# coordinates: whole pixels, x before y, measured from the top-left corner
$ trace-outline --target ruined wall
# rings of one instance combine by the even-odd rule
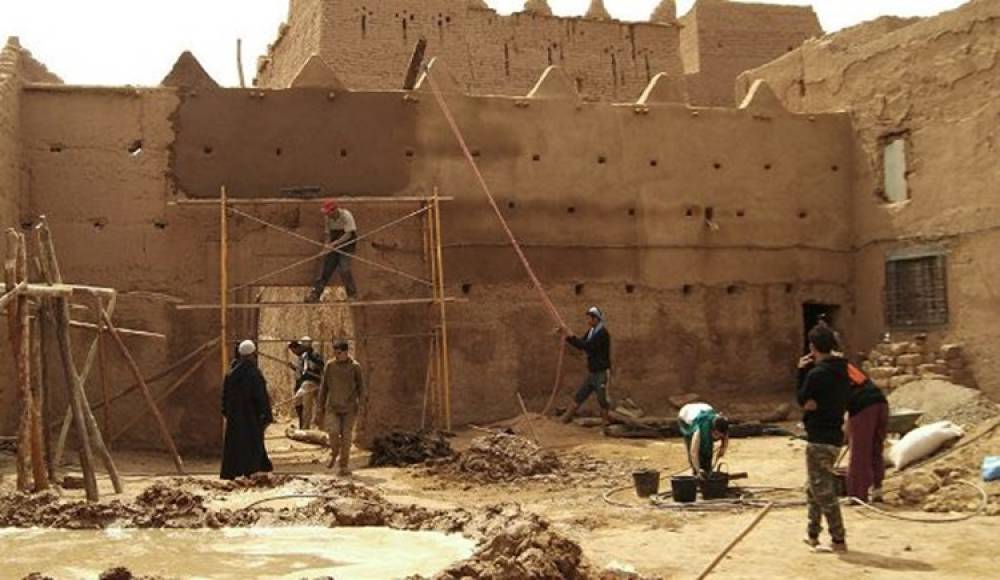
[[[595,100],[634,101],[652,78],[661,71],[676,77],[686,72],[692,84],[692,102],[708,105],[733,105],[733,82],[738,73],[767,62],[822,31],[811,8],[701,1],[683,20],[683,28],[668,14],[646,24],[584,18],[562,18],[533,12],[502,16],[476,2],[387,0],[378,3],[338,0],[303,0],[292,2],[289,21],[268,55],[259,61],[257,86],[285,89],[312,52],[320,55],[351,89],[400,89],[415,45],[420,36],[428,39],[427,57],[443,56],[467,91],[476,94],[526,95],[545,68],[553,64],[564,68],[586,98]]]
[[[685,70],[687,74],[689,92],[693,102],[706,105],[732,106],[735,79],[742,72],[768,62],[800,46],[804,40],[823,34],[818,19],[811,7],[739,3],[716,0],[699,0],[688,14],[680,20],[686,35],[689,28],[694,31],[689,44],[696,43],[693,49],[697,56],[688,56],[685,46]]]
[[[884,300],[885,258],[894,252],[917,248],[940,248],[947,252],[949,325],[914,330],[932,330],[932,340],[965,342],[970,353],[973,369],[982,388],[994,397],[1000,396],[1000,359],[995,355],[998,333],[992,321],[1000,296],[996,283],[1000,269],[994,258],[1000,214],[993,186],[1000,174],[997,158],[1000,70],[997,66],[1000,32],[1000,3],[974,0],[957,10],[924,20],[881,19],[804,45],[801,49],[767,66],[747,73],[741,81],[745,87],[755,78],[765,78],[789,107],[800,112],[850,110],[860,139],[854,200],[857,225],[855,276],[858,305],[856,335],[859,349],[868,348],[885,329]],[[886,204],[882,179],[882,146],[887,135],[905,136],[909,201]]]

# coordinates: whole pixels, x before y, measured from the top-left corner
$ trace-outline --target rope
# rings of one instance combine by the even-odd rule
[[[550,315],[559,326],[564,334],[570,334],[568,327],[551,300],[531,266],[526,256],[504,217],[462,134],[460,129],[443,97],[431,70],[427,68],[426,75],[433,93],[449,126],[450,127],[474,173],[480,187],[487,198],[510,242]]]

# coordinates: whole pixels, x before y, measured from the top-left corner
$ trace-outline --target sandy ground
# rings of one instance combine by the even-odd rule
[[[683,513],[651,508],[628,488],[612,497],[632,508],[608,505],[601,497],[610,489],[631,485],[630,470],[648,466],[670,475],[685,466],[682,446],[676,441],[607,439],[597,431],[538,418],[532,422],[542,444],[560,453],[578,452],[611,462],[611,467],[589,474],[577,474],[570,484],[542,480],[500,485],[470,485],[427,476],[422,468],[366,468],[367,454],[358,451],[353,460],[356,481],[379,487],[391,500],[436,508],[462,507],[473,508],[492,503],[514,501],[552,521],[557,529],[580,543],[587,558],[599,567],[619,566],[647,575],[675,578],[692,578],[755,516],[754,509],[706,513]],[[1000,562],[995,540],[1000,534],[1000,518],[979,517],[955,524],[918,524],[885,519],[851,507],[845,510],[851,553],[841,556],[813,553],[803,544],[805,507],[776,508],[715,570],[719,578],[841,578],[852,574],[870,578],[994,578]],[[804,443],[786,437],[733,440],[728,460],[730,471],[749,471],[750,477],[742,486],[799,487],[804,479]],[[277,472],[333,477],[325,468],[325,451],[283,438],[283,425],[277,425],[267,441]],[[127,498],[157,480],[173,476],[170,462],[160,454],[116,453],[117,461],[126,478]],[[239,508],[265,497],[295,493],[294,487],[232,493],[211,498],[217,507]],[[217,458],[186,458],[187,471],[200,477],[215,478]],[[481,432],[470,430],[460,432],[452,444],[459,450]],[[4,463],[3,492],[12,487],[11,465]],[[526,422],[514,423],[515,430],[530,437]],[[800,493],[776,494],[775,499],[797,499]],[[102,492],[111,493],[109,481],[102,479]],[[292,506],[305,500],[288,500]],[[78,490],[66,494],[83,496]]]

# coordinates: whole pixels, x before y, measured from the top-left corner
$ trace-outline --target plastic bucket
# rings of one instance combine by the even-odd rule
[[[729,485],[729,474],[726,472],[716,472],[711,474],[706,478],[698,481],[702,496],[706,500],[723,498],[727,496]]]
[[[698,483],[697,478],[690,476],[673,476],[671,479],[671,487],[672,497],[675,502],[682,503],[691,503],[697,500]]]
[[[659,488],[660,472],[656,470],[652,470],[646,469],[633,472],[633,477],[636,493],[638,497],[643,498],[655,495],[659,492]]]

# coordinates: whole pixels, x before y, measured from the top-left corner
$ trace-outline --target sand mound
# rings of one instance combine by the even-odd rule
[[[1000,413],[1000,408],[994,403],[985,398],[980,391],[960,386],[941,380],[918,380],[905,385],[888,395],[891,408],[896,409],[906,408],[925,412],[918,424],[924,425],[943,420],[950,420],[966,429]]]

